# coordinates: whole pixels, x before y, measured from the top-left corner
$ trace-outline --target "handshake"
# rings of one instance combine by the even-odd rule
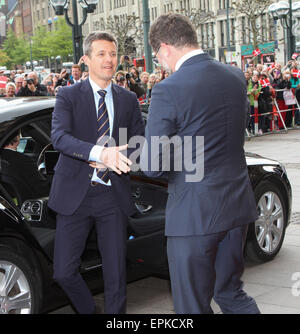
[[[128,148],[128,144],[125,145],[117,147],[104,147],[100,156],[100,159],[101,163],[89,161],[89,165],[94,168],[99,169],[105,169],[109,168],[115,172],[120,175],[123,173],[127,173],[130,172],[130,167],[132,163],[125,155],[120,152],[125,150]]]

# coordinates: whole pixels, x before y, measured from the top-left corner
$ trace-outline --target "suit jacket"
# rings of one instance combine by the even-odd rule
[[[163,167],[158,171],[151,171],[150,166],[146,167],[145,175],[154,177],[167,176],[169,183],[168,190],[169,194],[166,211],[166,236],[204,235],[224,231],[256,220],[257,216],[254,196],[248,175],[246,161],[243,147],[247,113],[249,105],[243,73],[239,70],[216,61],[206,53],[190,58],[171,76],[153,87],[151,102],[146,129],[147,151],[143,150],[141,161],[144,169],[151,157],[151,136],[167,136],[171,138],[176,135],[183,141],[185,136],[190,136],[195,144],[196,135],[204,137],[204,176],[202,180],[197,182],[186,182],[186,176],[194,174],[184,164],[181,171],[172,170],[166,173]],[[161,160],[162,149],[159,149],[156,156],[152,157],[153,161]],[[197,157],[194,144],[192,152],[193,163]]]
[[[58,93],[52,120],[52,141],[54,148],[60,152],[60,156],[55,167],[55,173],[52,184],[48,204],[50,208],[59,213],[65,215],[72,215],[79,206],[87,192],[94,170],[87,162],[89,158],[90,151],[97,141],[98,137],[97,130],[97,116],[92,88],[88,79],[75,85],[61,88]],[[144,135],[144,124],[137,99],[135,94],[134,94],[114,84],[112,86],[114,109],[114,123],[112,135],[118,146],[127,143],[121,143],[119,137],[119,128],[127,128],[128,134],[128,141],[132,136],[139,135]],[[113,172],[109,172],[114,194],[117,202],[124,213],[129,215],[134,212],[130,189],[130,180],[129,175],[119,175]]]

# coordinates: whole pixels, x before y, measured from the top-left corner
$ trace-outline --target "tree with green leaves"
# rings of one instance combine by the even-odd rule
[[[3,50],[7,57],[5,61],[1,58],[1,63],[9,68],[14,68],[18,65],[22,65],[31,60],[31,51],[32,53],[32,59],[37,60],[60,56],[62,60],[68,60],[68,55],[73,53],[72,35],[72,31],[63,18],[59,18],[54,24],[54,29],[49,32],[46,26],[41,26],[36,29],[32,37],[25,36],[17,37],[15,33],[10,29],[9,30],[6,39],[3,44]]]
[[[22,36],[18,38],[14,32],[10,29],[9,28],[7,35],[7,37],[3,44],[3,50],[7,56],[8,58],[5,64],[6,67],[10,69],[14,68],[18,65],[20,65],[26,62],[30,57],[29,44],[27,40]]]
[[[104,27],[116,37],[118,42],[118,51],[119,55],[125,55],[136,56],[136,48],[139,47],[143,50],[143,43],[140,42],[143,41],[143,30],[142,23],[139,17],[134,15],[130,15],[122,17],[122,18],[116,15],[114,16],[109,16]]]
[[[268,17],[267,11],[269,6],[275,1],[272,0],[232,0],[232,6],[234,11],[237,18],[240,17],[244,17],[247,23],[243,26],[239,26],[238,28],[243,30],[243,34],[245,34],[248,40],[250,40],[253,45],[254,49],[256,49],[260,43],[264,42],[266,29],[267,29],[268,25],[266,21]]]
[[[3,49],[0,49],[0,66],[6,66],[6,64],[8,64],[10,60],[10,59],[6,53]]]
[[[36,29],[33,37],[32,38],[32,54],[34,59],[42,59],[59,56],[63,59],[68,59],[68,55],[73,53],[72,35],[72,31],[63,18],[59,18],[54,24],[54,29],[49,32],[45,26],[41,26]]]

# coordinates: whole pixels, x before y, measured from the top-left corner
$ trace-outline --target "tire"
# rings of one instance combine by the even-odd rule
[[[33,271],[25,258],[18,254],[12,249],[4,247],[0,247],[0,314],[31,314],[38,313],[41,299],[41,291],[39,291],[40,284],[36,283],[38,282]]]
[[[258,262],[266,262],[272,260],[277,255],[281,248],[284,239],[287,222],[287,211],[284,199],[278,187],[274,184],[268,181],[263,181],[255,188],[254,192],[257,206],[258,215],[259,217],[256,222],[250,224],[248,229],[247,242],[245,248],[246,256],[251,260]]]

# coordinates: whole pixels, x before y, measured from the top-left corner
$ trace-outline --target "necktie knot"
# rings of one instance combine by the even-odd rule
[[[104,99],[107,93],[108,92],[104,90],[100,90],[97,92],[100,96],[100,97]]]

